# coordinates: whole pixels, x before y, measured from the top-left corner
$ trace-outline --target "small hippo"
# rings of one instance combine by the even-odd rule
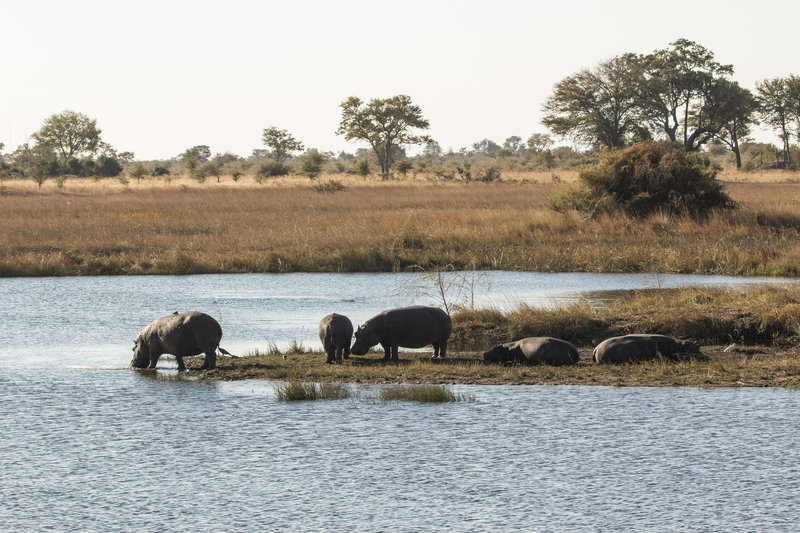
[[[664,335],[634,334],[610,338],[603,341],[595,347],[593,354],[594,361],[598,363],[622,363],[636,361],[642,361],[660,357],[673,360],[693,357],[706,358],[697,345],[689,341],[675,339]]]
[[[140,332],[137,338],[133,349],[134,355],[130,366],[137,368],[155,368],[159,357],[163,354],[170,354],[176,357],[179,370],[184,370],[185,366],[182,358],[205,353],[205,359],[201,369],[213,369],[216,365],[216,353],[222,334],[221,327],[217,321],[209,315],[198,312],[188,312],[180,314],[176,313],[156,319]],[[220,352],[225,354],[230,355],[226,350],[219,348]]]
[[[342,358],[349,358],[350,350],[350,344],[353,333],[353,326],[350,320],[346,316],[335,313],[326,316],[320,321],[318,331],[321,342],[326,353],[326,363],[342,362]]]
[[[483,354],[484,361],[491,363],[516,363],[532,365],[540,364],[557,365],[568,365],[577,363],[579,359],[578,349],[572,344],[560,339],[549,337],[532,337],[498,345]]]
[[[389,360],[398,361],[398,347],[419,348],[433,344],[434,358],[446,356],[446,349],[452,326],[450,316],[441,309],[425,306],[412,306],[384,311],[368,320],[357,329],[351,352],[356,355],[364,355],[373,346],[380,344],[385,352],[384,361]]]

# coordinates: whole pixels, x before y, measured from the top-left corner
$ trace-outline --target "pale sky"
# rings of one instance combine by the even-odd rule
[[[509,136],[548,132],[541,124],[541,106],[559,80],[624,52],[648,53],[684,37],[711,49],[717,61],[735,66],[734,80],[754,91],[756,81],[800,73],[799,2],[795,0],[702,0],[669,2],[561,0],[544,3],[518,0],[466,1],[415,0],[391,2],[359,0],[325,1],[175,1],[1,0],[0,5],[0,49],[3,77],[0,86],[0,139],[8,153],[27,140],[49,115],[71,109],[96,119],[104,140],[121,151],[132,151],[139,160],[171,158],[193,145],[208,144],[214,153],[230,151],[245,157],[261,145],[261,131],[270,126],[286,129],[310,149],[353,152],[362,145],[335,135],[340,117],[339,104],[351,95],[366,100],[408,93],[431,123],[428,133],[445,149],[467,147],[486,137],[500,144]],[[778,142],[774,133],[759,140]]]

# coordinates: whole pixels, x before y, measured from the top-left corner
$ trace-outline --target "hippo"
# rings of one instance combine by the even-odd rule
[[[706,358],[697,345],[689,341],[680,340],[662,335],[640,334],[629,335],[609,338],[603,341],[595,347],[593,354],[594,361],[598,363],[622,363],[634,361],[642,361],[660,357],[666,359],[675,360],[693,357]]]
[[[186,369],[182,357],[205,353],[205,359],[201,369],[213,369],[216,365],[216,353],[222,334],[220,324],[209,315],[198,312],[175,313],[156,319],[140,332],[135,342],[131,366],[137,368],[155,368],[161,354],[170,354],[176,357],[179,371]],[[226,350],[219,348],[221,353],[230,355]]]
[[[398,347],[419,348],[432,344],[434,349],[433,358],[444,358],[452,326],[450,316],[439,308],[424,306],[411,306],[384,311],[366,321],[355,332],[355,341],[350,352],[356,355],[364,355],[373,346],[380,344],[385,352],[384,360],[398,361]]]
[[[318,331],[321,342],[326,353],[326,363],[342,362],[342,358],[349,358],[350,350],[350,344],[353,333],[353,326],[350,320],[346,316],[335,313],[326,316],[320,321]]]
[[[568,365],[578,363],[579,357],[577,349],[573,344],[560,339],[549,337],[530,337],[511,342],[498,345],[483,354],[484,361],[491,363],[516,363],[532,365],[540,364],[557,365]]]

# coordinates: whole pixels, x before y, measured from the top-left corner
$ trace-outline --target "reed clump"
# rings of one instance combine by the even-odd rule
[[[474,401],[474,395],[455,392],[445,385],[431,384],[424,384],[422,385],[394,385],[380,388],[377,392],[377,398],[384,401],[411,401],[421,403],[436,403],[451,402]]]
[[[476,183],[400,180],[384,182],[341,179],[347,188],[334,194],[320,194],[306,184],[258,186],[241,182],[194,184],[180,189],[178,181],[156,187],[94,188],[85,185],[29,191],[10,180],[0,198],[0,276],[233,273],[252,272],[372,272],[401,271],[421,267],[428,271],[447,265],[457,269],[495,269],[552,272],[652,272],[792,276],[800,274],[800,183],[726,183],[726,192],[742,207],[734,212],[711,213],[703,221],[659,212],[637,220],[613,213],[590,219],[573,211],[558,213],[547,208],[547,198],[574,185],[564,182],[505,181]]]
[[[275,385],[275,398],[282,401],[299,401],[333,399],[345,399],[353,396],[351,389],[345,385],[334,383],[310,383],[298,381],[281,382]]]

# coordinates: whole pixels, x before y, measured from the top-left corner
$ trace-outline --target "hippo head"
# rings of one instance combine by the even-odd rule
[[[135,368],[147,368],[150,362],[149,351],[149,347],[146,341],[140,337],[136,339],[133,349],[133,358],[131,361],[131,366]]]
[[[510,360],[510,350],[508,347],[501,345],[497,345],[490,350],[484,353],[483,356],[484,361],[488,363],[504,363]]]
[[[365,355],[371,347],[379,343],[379,336],[377,331],[368,324],[365,324],[357,328],[354,334],[355,341],[350,350],[353,355]]]
[[[685,354],[696,355],[702,357],[706,357],[699,348],[699,346],[694,343],[690,341],[678,341],[680,348],[679,353]]]

